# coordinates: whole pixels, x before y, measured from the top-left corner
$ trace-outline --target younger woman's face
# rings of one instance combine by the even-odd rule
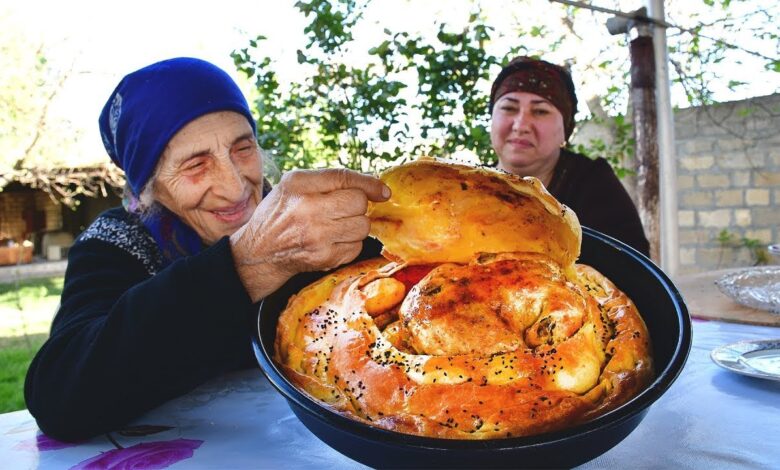
[[[154,186],[155,199],[197,232],[205,244],[212,244],[224,236],[229,236],[249,220],[262,198],[262,161],[252,128],[244,115],[230,111],[221,111],[204,115],[187,124],[172,137],[163,153]]]
[[[523,176],[535,176],[540,178],[554,167],[560,153],[561,144],[565,141],[563,117],[558,109],[541,96],[526,92],[516,91],[507,93],[500,97],[494,105],[491,124],[491,143],[499,159],[499,167],[507,171]]]

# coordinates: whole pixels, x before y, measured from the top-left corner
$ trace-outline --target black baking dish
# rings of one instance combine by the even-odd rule
[[[611,280],[635,302],[647,325],[653,344],[656,378],[645,390],[624,405],[589,422],[564,430],[531,436],[481,441],[453,440],[408,435],[369,426],[340,415],[321,405],[291,385],[272,361],[277,321],[290,295],[322,275],[313,273],[296,277],[275,294],[265,299],[260,307],[257,332],[254,338],[254,350],[261,368],[271,383],[287,400],[292,410],[305,426],[321,440],[348,457],[368,466],[394,468],[408,467],[423,468],[570,467],[582,464],[602,454],[620,442],[639,425],[653,403],[664,394],[683,368],[691,346],[691,324],[687,309],[678,291],[661,269],[630,246],[583,226],[582,252],[578,262],[593,266]]]

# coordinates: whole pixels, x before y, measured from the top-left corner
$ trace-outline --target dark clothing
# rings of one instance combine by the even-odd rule
[[[552,195],[575,212],[581,225],[594,229],[626,243],[649,257],[649,243],[645,235],[637,210],[625,189],[618,179],[608,162],[602,158],[592,159],[570,151],[562,150],[551,181],[547,188]]]
[[[187,392],[207,380],[232,370],[254,365],[249,333],[257,312],[237,275],[227,237],[196,255],[178,260],[158,272],[162,263],[157,246],[141,222],[120,208],[103,213],[77,240],[70,250],[61,305],[53,322],[50,337],[35,357],[28,371],[25,386],[26,404],[45,434],[64,440],[77,440],[115,429],[164,402]]]
[[[231,371],[257,366],[252,349],[251,333],[257,324],[258,303],[253,305],[235,269],[227,236],[195,255],[178,259],[164,268],[159,248],[141,220],[116,207],[100,215],[70,248],[61,304],[52,324],[51,335],[31,363],[25,382],[25,403],[42,431],[52,437],[67,441],[80,440],[116,429],[162,403],[186,393],[202,383]],[[283,297],[315,279],[321,273],[306,273],[295,277],[276,292]],[[378,256],[382,245],[368,238],[358,259]]]

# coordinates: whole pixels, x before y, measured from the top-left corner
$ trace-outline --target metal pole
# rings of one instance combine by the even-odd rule
[[[633,38],[630,42],[631,72],[631,95],[633,110],[632,114],[635,139],[636,157],[638,165],[637,172],[637,207],[650,243],[650,257],[658,263],[660,258],[660,239],[658,209],[659,203],[659,180],[655,78],[656,74],[652,33],[652,27],[644,22],[637,22],[629,32]]]
[[[656,89],[660,183],[660,240],[661,244],[660,263],[661,267],[670,278],[676,276],[679,265],[678,219],[676,148],[675,147],[674,118],[671,104],[670,91],[668,50],[666,36],[665,19],[663,0],[649,0],[647,4],[649,17],[656,20],[653,24],[653,34],[656,70]]]

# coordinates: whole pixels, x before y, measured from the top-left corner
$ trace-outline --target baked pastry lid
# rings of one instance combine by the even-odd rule
[[[380,177],[391,189],[394,195],[386,202],[369,204],[368,215],[371,220],[371,235],[384,244],[384,255],[391,259],[412,264],[428,264],[446,262],[466,263],[480,253],[528,252],[545,254],[565,268],[571,266],[580,255],[582,232],[576,214],[553,197],[535,177],[521,177],[488,167],[471,166],[461,163],[429,157],[423,157],[418,160],[391,168],[381,173]]]

